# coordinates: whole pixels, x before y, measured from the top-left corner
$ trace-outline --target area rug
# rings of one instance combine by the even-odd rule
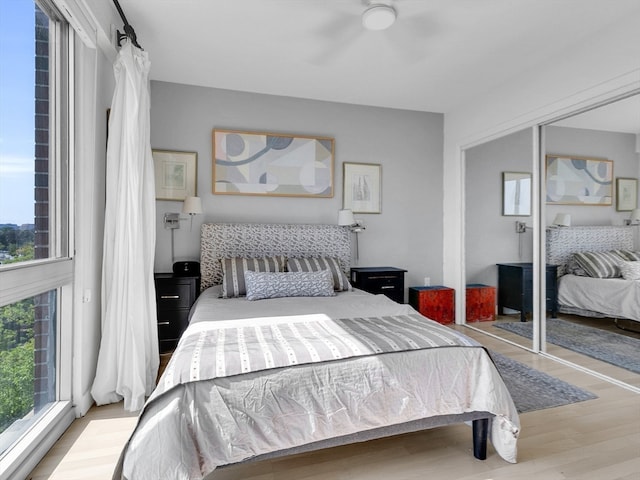
[[[594,394],[509,358],[491,350],[490,354],[508,389],[519,413],[522,413],[565,405],[597,398]]]
[[[640,340],[615,333],[559,319],[546,319],[547,341],[552,344],[565,348],[631,371],[635,373],[640,373]],[[532,338],[532,322],[507,322],[494,324],[494,326],[527,338]]]

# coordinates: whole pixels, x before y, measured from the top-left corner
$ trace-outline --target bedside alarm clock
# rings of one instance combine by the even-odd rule
[[[182,261],[180,262],[175,262],[173,265],[173,274],[181,276],[200,276],[200,263],[195,261]]]

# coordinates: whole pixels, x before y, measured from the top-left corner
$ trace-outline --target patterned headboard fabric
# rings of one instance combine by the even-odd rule
[[[559,265],[558,274],[563,275],[564,267],[569,261],[574,253],[592,251],[607,251],[617,249],[632,250],[634,245],[633,228],[626,226],[577,226],[573,227],[566,227],[548,228],[546,232],[546,255],[548,264]]]
[[[336,225],[287,224],[206,223],[202,225],[201,236],[201,290],[222,283],[222,269],[220,263],[221,258],[241,257],[248,258],[277,255],[282,255],[289,258],[315,257],[324,256],[337,258],[343,271],[348,275],[351,259],[351,233],[349,228]]]

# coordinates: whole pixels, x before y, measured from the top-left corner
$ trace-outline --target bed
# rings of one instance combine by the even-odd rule
[[[604,317],[640,321],[640,283],[633,275],[621,276],[620,265],[633,264],[640,259],[640,253],[634,251],[634,236],[633,227],[625,226],[578,226],[551,228],[547,229],[546,241],[547,263],[558,265],[558,310],[563,313],[589,317]],[[601,267],[593,262],[603,258]],[[587,262],[587,271],[582,267],[586,264],[580,262]]]
[[[121,455],[113,479],[142,480],[216,478],[217,469],[231,465],[464,422],[471,423],[475,457],[485,459],[487,435],[500,457],[515,464],[520,421],[514,403],[487,351],[475,341],[454,330],[423,317],[408,305],[394,303],[383,295],[372,295],[335,280],[348,272],[350,260],[350,234],[347,228],[323,225],[204,224],[202,229],[201,262],[203,291],[192,309],[190,323],[154,391],[140,414],[136,428]],[[331,276],[330,291],[318,296],[287,290],[287,281],[299,285],[295,264],[302,279],[326,285],[327,276]],[[253,271],[244,270],[244,286],[237,279],[248,258],[284,258],[290,272],[269,271],[267,260]],[[334,259],[331,268],[310,268],[309,258]],[[278,291],[257,288],[266,279],[278,283]],[[269,292],[270,299],[248,300]]]

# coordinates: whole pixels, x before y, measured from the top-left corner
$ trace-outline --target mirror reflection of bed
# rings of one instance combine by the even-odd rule
[[[504,172],[535,172],[533,141],[537,127],[531,127],[465,150],[465,277],[467,283],[482,283],[498,286],[498,263],[533,262],[534,216],[504,216],[500,189]],[[639,178],[638,163],[640,156],[640,95],[635,95],[539,127],[541,138],[540,180],[545,181],[545,154],[591,157],[613,160],[614,185],[616,178]],[[616,208],[616,194],[614,186],[612,205],[601,206],[547,203],[541,195],[538,207],[543,228],[548,228],[558,213],[569,213],[573,226],[622,226],[632,212]],[[584,312],[570,312],[561,310],[556,316],[561,320],[636,339],[640,338],[640,321],[626,319],[622,312],[607,311],[604,317],[594,317]],[[640,385],[640,375],[548,343],[542,348],[553,355],[612,378],[633,385]],[[468,322],[469,325],[530,349],[533,340],[495,327],[493,322]],[[496,323],[520,322],[520,312],[508,310],[496,315]],[[633,251],[640,251],[640,226],[631,227],[633,239],[631,247]],[[515,233],[515,220],[525,224],[525,231],[519,235]],[[552,321],[553,314],[549,311],[541,313],[541,320],[545,323]],[[529,323],[535,313],[527,312],[526,317]],[[610,298],[620,293],[609,293]],[[564,281],[564,287],[571,282]]]

